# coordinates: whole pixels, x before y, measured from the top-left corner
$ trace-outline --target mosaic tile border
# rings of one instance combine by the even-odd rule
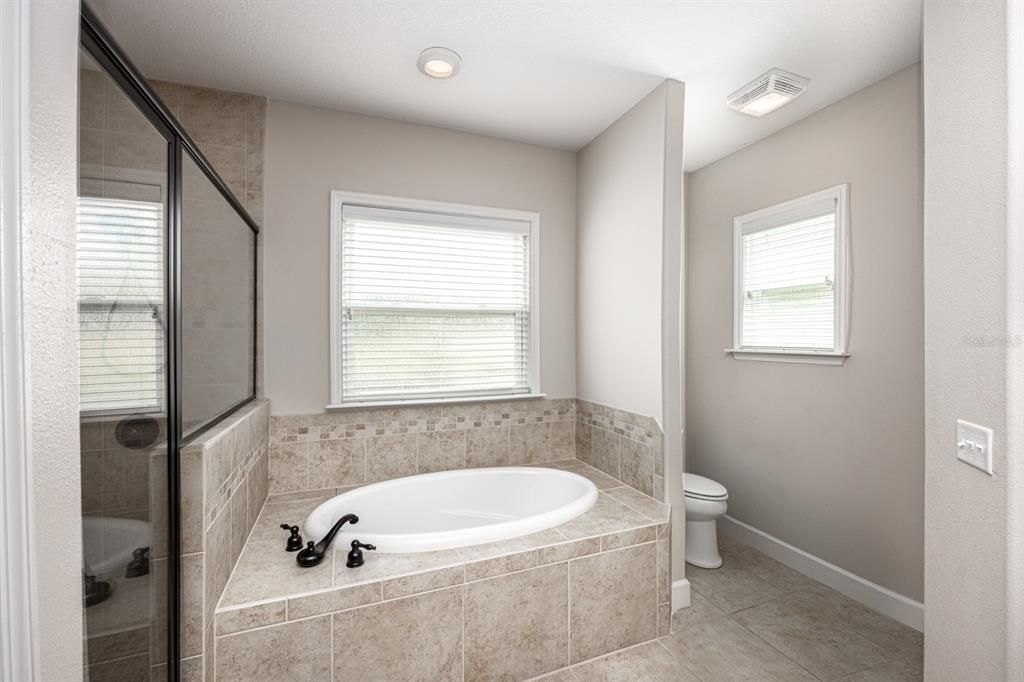
[[[534,400],[457,404],[441,406],[372,409],[305,415],[271,416],[270,445],[374,436],[470,429],[486,427],[548,422],[571,421],[575,419],[575,399],[538,399]]]
[[[647,445],[657,445],[657,441],[661,438],[661,430],[654,418],[645,416],[593,402],[577,399],[576,404],[577,421],[587,425],[594,426],[631,440]]]

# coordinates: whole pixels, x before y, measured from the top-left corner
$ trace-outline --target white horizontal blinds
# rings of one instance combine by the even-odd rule
[[[523,393],[529,392],[530,290],[528,226],[522,223],[347,206],[343,208],[341,282],[342,328],[342,398],[345,403],[374,401]]]
[[[779,226],[743,234],[742,333],[741,346],[748,348],[833,350],[835,346],[835,241],[836,217],[834,209],[827,213],[802,219]]]
[[[164,295],[163,207],[161,203],[83,197],[78,200],[77,247],[81,384],[80,399],[82,411],[159,409],[163,402],[164,334],[161,319]]]

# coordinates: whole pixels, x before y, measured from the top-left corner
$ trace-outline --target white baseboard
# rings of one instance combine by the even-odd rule
[[[718,523],[721,531],[753,547],[793,569],[816,580],[873,609],[919,631],[924,631],[924,607],[922,603],[883,587],[813,555],[725,514]],[[675,608],[675,593],[673,589],[673,608]]]
[[[672,582],[671,595],[671,608],[673,612],[679,609],[689,607],[691,603],[691,599],[690,584],[688,580],[684,578]]]

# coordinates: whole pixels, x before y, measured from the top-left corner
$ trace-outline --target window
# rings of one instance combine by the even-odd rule
[[[736,218],[734,222],[734,346],[728,350],[735,358],[818,364],[842,364],[845,358],[848,305],[847,185],[837,187]]]
[[[162,203],[86,197],[78,199],[77,238],[77,261],[79,297],[80,373],[80,404],[83,413],[158,411],[163,405],[164,330],[161,322],[164,285],[163,235],[164,223]]]
[[[537,214],[334,192],[332,196],[331,258],[331,407],[539,395],[537,330]]]

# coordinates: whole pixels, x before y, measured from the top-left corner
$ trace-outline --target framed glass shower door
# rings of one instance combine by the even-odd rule
[[[180,448],[255,397],[257,226],[184,129],[83,2],[81,18],[78,258],[82,462],[83,588],[86,627],[85,672],[91,678],[130,680],[178,680],[182,659],[196,652],[183,649],[182,626]]]
[[[169,546],[171,484],[168,453],[171,411],[169,308],[174,140],[171,131],[147,115],[96,56],[82,47],[79,72],[79,184],[77,222],[77,264],[79,353],[80,457],[82,476],[83,597],[86,653],[85,672],[89,679],[151,680],[167,675],[172,581],[176,579],[177,552]]]

